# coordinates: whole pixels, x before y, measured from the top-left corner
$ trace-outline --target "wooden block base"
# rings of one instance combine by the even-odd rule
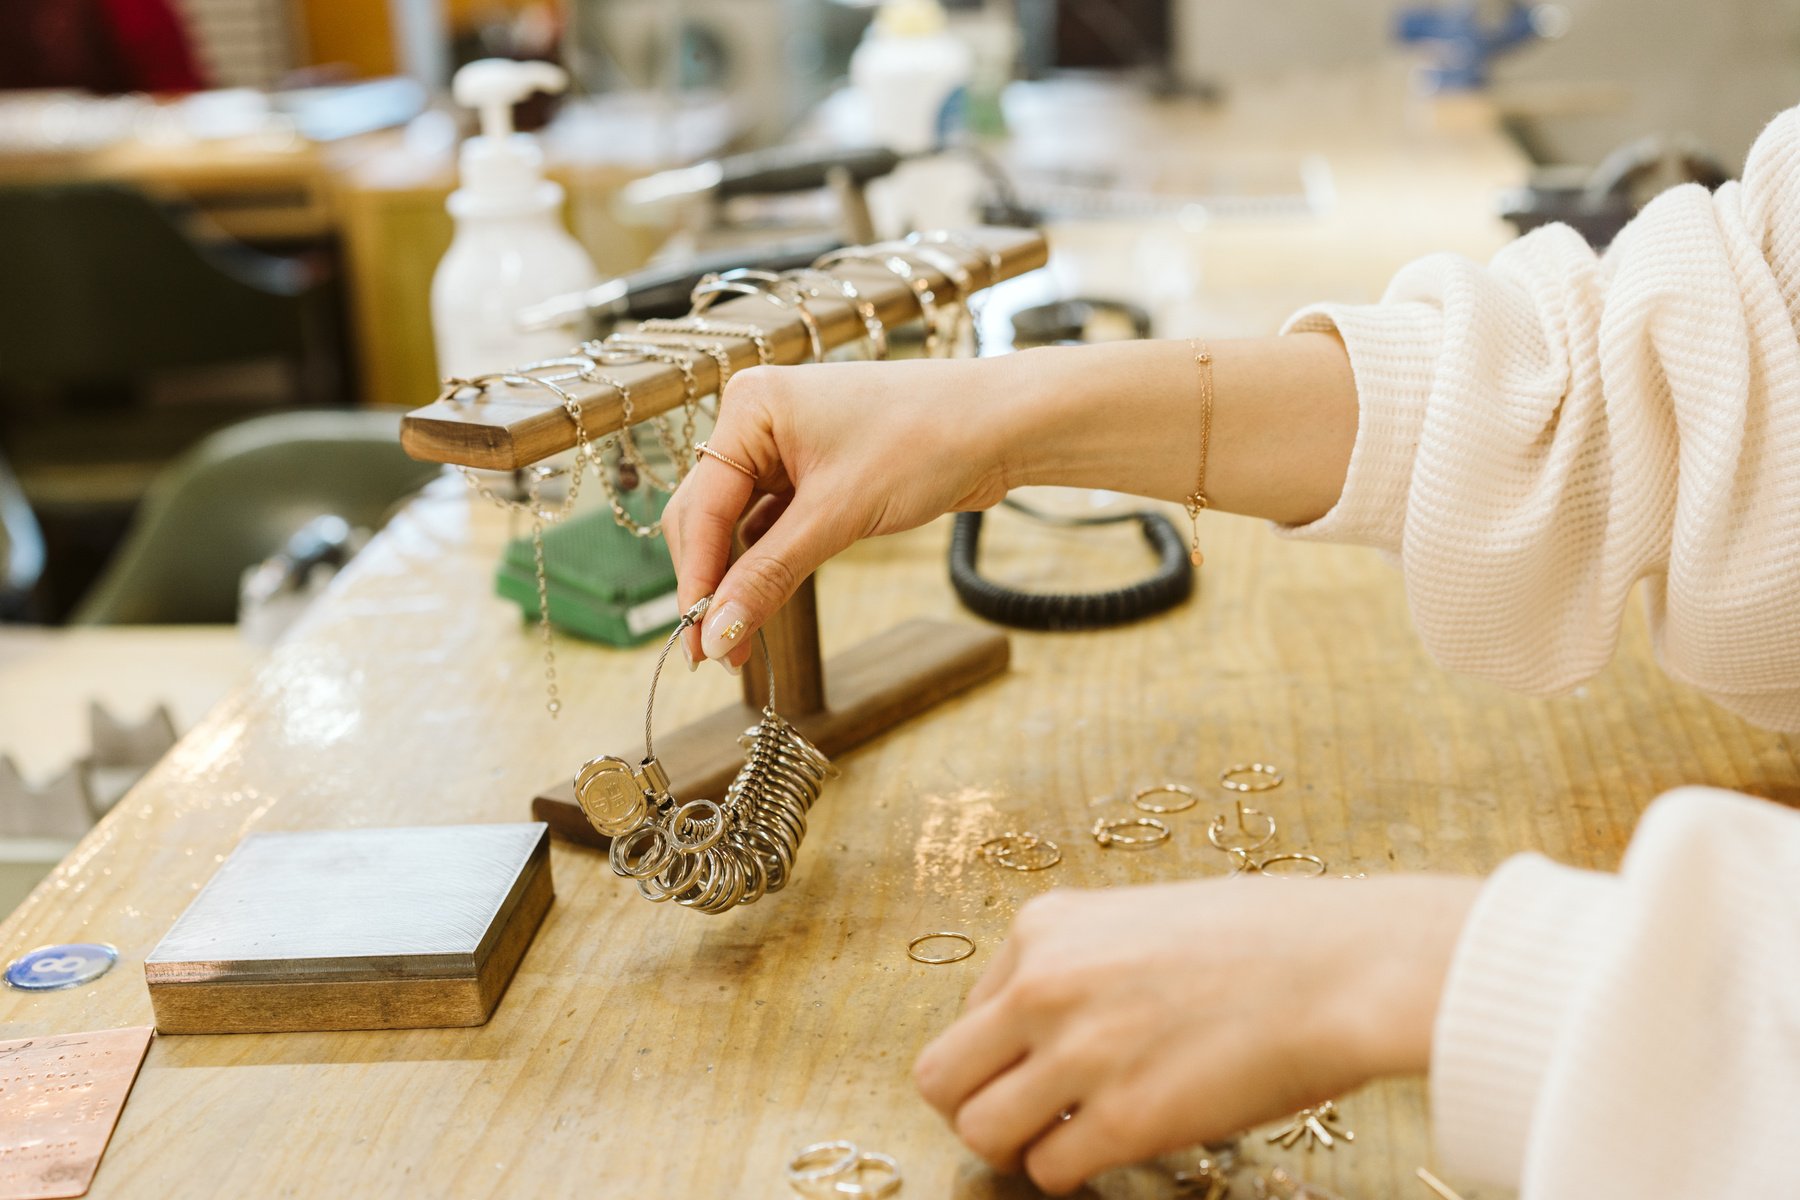
[[[809,714],[782,713],[832,759],[945,699],[1006,671],[1010,648],[1004,632],[963,623],[918,619],[902,624],[825,661],[826,707]],[[759,719],[758,711],[741,702],[656,739],[657,756],[671,773],[671,792],[684,798],[721,797],[744,760],[736,739]],[[574,763],[561,783],[533,799],[532,814],[556,833],[575,842],[603,848],[611,842],[590,825],[576,802],[572,780]],[[641,752],[627,748],[610,749],[634,762]]]

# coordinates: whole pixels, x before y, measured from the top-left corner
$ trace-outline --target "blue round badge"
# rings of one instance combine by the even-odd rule
[[[74,943],[44,946],[30,951],[10,963],[5,972],[5,983],[14,988],[30,991],[58,990],[84,985],[107,973],[117,960],[118,952],[113,946],[99,943]]]

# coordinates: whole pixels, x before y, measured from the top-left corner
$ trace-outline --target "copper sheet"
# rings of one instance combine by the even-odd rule
[[[0,1042],[0,1200],[54,1200],[85,1195],[147,1051],[154,1030],[146,1026]]]

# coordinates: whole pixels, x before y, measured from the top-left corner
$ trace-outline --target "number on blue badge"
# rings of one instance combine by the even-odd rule
[[[70,976],[78,972],[84,964],[84,959],[73,955],[65,955],[37,960],[31,964],[31,970],[34,974]]]
[[[30,991],[46,991],[75,987],[91,982],[108,972],[117,960],[117,949],[104,943],[73,943],[39,947],[12,961],[5,971],[5,982],[13,988]]]

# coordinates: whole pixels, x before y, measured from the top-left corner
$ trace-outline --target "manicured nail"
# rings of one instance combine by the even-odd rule
[[[742,671],[742,667],[723,659],[718,662],[733,676],[741,675]]]
[[[702,652],[707,658],[720,660],[738,646],[747,633],[747,624],[742,606],[735,602],[728,602],[711,610],[704,624],[702,638]]]
[[[679,640],[683,654],[687,661],[687,668],[690,673],[698,669],[698,661],[695,657],[688,638],[684,636]]]

